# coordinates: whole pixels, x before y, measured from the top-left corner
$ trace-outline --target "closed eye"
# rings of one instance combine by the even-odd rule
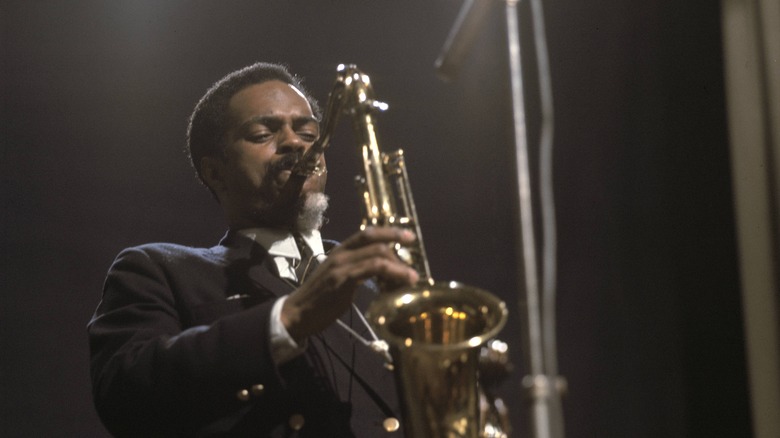
[[[287,123],[291,123],[291,127],[300,138],[306,142],[315,142],[319,136],[319,124],[315,118],[307,116],[293,118],[292,122],[287,122],[282,118],[271,116],[256,116],[243,123],[240,128],[246,132],[244,138],[248,141],[255,143],[262,143],[270,141]]]
[[[261,133],[257,134],[251,134],[246,137],[246,141],[247,140],[254,143],[263,143],[268,141],[273,137],[273,133]]]
[[[298,132],[297,135],[303,140],[307,142],[313,142],[317,140],[318,136],[318,134],[310,132]]]

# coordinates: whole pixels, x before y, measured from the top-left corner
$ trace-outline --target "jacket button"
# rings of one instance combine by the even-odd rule
[[[249,401],[250,397],[250,392],[246,389],[241,389],[243,390],[239,390],[236,394],[236,398],[240,401],[245,402]]]
[[[264,385],[262,384],[256,384],[252,386],[251,386],[250,390],[252,395],[257,396],[259,396],[263,394],[264,390]]]
[[[393,432],[397,431],[400,427],[400,423],[399,420],[393,417],[388,417],[383,421],[383,425],[384,429],[388,432]]]
[[[303,415],[299,414],[293,414],[289,419],[288,423],[291,429],[297,431],[301,430],[304,425],[305,420],[304,419]]]

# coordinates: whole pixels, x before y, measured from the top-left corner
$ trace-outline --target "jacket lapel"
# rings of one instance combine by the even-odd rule
[[[250,290],[259,290],[277,297],[285,295],[293,291],[295,286],[279,278],[275,264],[264,248],[251,239],[231,230],[226,235],[220,242],[220,246],[224,249],[229,272],[229,277],[241,279],[247,281]]]

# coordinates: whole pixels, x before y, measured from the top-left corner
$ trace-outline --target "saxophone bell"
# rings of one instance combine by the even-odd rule
[[[480,387],[480,357],[483,346],[500,332],[506,321],[508,312],[504,302],[486,291],[455,282],[449,282],[411,288],[383,294],[370,305],[367,317],[379,336],[389,342],[398,391],[402,398],[402,414],[405,434],[412,438],[473,438],[507,436],[484,431],[507,430],[508,426],[500,424],[500,417],[490,415],[494,406],[482,406],[482,400],[489,400]]]

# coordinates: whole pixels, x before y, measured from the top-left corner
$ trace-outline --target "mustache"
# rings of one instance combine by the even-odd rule
[[[270,174],[277,175],[281,172],[287,170],[291,170],[294,166],[301,158],[303,155],[303,153],[298,153],[294,152],[292,153],[288,153],[284,155],[278,160],[270,164],[268,169]]]

